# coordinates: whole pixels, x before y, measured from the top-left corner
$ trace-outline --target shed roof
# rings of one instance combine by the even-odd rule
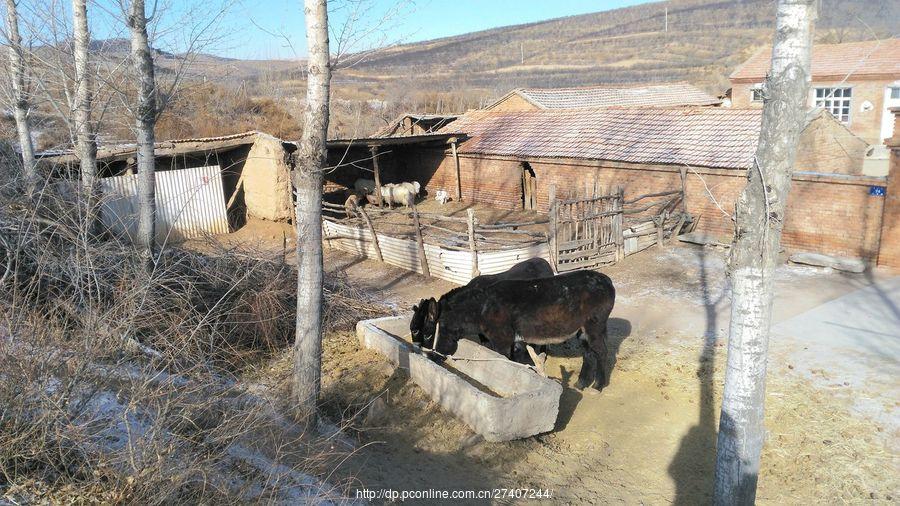
[[[721,100],[687,83],[666,83],[623,86],[602,85],[585,87],[561,88],[521,88],[514,90],[487,108],[491,109],[513,94],[517,94],[540,109],[574,109],[583,108],[645,106],[650,107],[691,106],[719,105]]]
[[[812,52],[811,70],[813,78],[844,77],[850,75],[857,77],[886,77],[892,79],[900,79],[900,39],[893,38],[884,40],[835,44],[814,44]],[[759,50],[732,73],[730,78],[734,80],[763,79],[771,68],[771,45]]]
[[[368,147],[397,146],[401,145],[434,143],[445,144],[456,138],[465,137],[457,129],[451,128],[453,125],[449,125],[439,132],[434,133],[402,136],[379,136],[359,138],[335,139],[329,139],[327,142],[327,148]]]
[[[407,119],[411,120],[413,124],[421,124],[419,123],[434,121],[438,128],[431,128],[425,129],[428,134],[435,131],[456,119],[460,114],[428,114],[404,113],[399,115],[391,122],[386,126],[376,131],[373,137],[379,137],[398,136],[397,132],[403,126],[403,122]]]
[[[611,108],[584,110],[551,110],[520,112],[475,111],[464,115],[446,129],[465,133],[470,138],[460,146],[459,152],[522,157],[573,158],[643,163],[689,165],[738,169],[750,166],[757,145],[761,121],[761,110],[699,107],[682,108]]]
[[[167,156],[204,151],[217,151],[252,144],[261,136],[275,138],[258,131],[250,131],[241,133],[214,137],[179,139],[155,142],[155,156]],[[135,155],[137,151],[137,145],[132,143],[101,146],[97,149],[97,161],[111,161],[125,159]],[[54,163],[60,163],[73,162],[78,160],[74,150],[69,149],[61,151],[51,151],[39,153],[39,157]]]

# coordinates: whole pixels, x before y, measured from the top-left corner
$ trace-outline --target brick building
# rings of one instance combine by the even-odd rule
[[[888,108],[900,106],[900,39],[893,38],[880,41],[861,42],[838,44],[818,44],[813,47],[812,62],[812,83],[809,100],[810,106],[822,107],[831,113],[854,133],[870,144],[879,145],[892,135],[893,119]],[[762,48],[733,72],[730,77],[732,88],[731,98],[733,106],[739,108],[753,107],[762,108],[764,93],[763,84],[771,62],[771,48]]]
[[[511,112],[492,110],[468,112],[438,133],[459,137],[456,156],[445,145],[426,147],[411,144],[382,158],[384,180],[417,180],[431,193],[441,189],[464,201],[472,201],[507,209],[530,209],[546,213],[552,184],[561,198],[581,195],[596,182],[602,189],[624,186],[625,197],[680,188],[682,168],[687,171],[686,194],[687,208],[697,221],[697,229],[718,235],[727,242],[734,230],[730,216],[737,198],[746,183],[746,171],[755,153],[761,121],[761,110],[712,107],[634,107],[620,108],[544,110]],[[821,112],[802,134],[783,242],[788,251],[816,251],[845,256],[875,259],[879,253],[886,178],[861,175],[861,159],[869,146],[830,115]]]

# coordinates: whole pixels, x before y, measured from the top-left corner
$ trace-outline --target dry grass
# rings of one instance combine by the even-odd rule
[[[110,237],[100,239],[88,233],[77,211],[81,204],[52,193],[50,185],[36,205],[18,199],[19,189],[8,187],[0,214],[0,407],[0,496],[16,502],[138,503],[142,504],[295,501],[325,498],[341,501],[345,489],[320,480],[331,472],[335,454],[352,451],[318,435],[305,434],[290,418],[289,399],[276,399],[243,378],[293,341],[296,273],[289,265],[225,253],[208,255],[176,249],[165,250],[148,273],[130,246]],[[337,281],[329,280],[326,300],[328,327],[339,328],[384,310]]]

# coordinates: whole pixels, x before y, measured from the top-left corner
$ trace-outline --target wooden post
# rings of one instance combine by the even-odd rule
[[[371,146],[370,150],[372,155],[375,186],[376,203],[379,207],[383,207],[383,203],[381,187],[380,172],[378,162],[378,146]]]
[[[682,195],[682,212],[686,214],[687,213],[686,200],[686,183],[687,167],[681,167],[680,170],[681,185]]]
[[[549,238],[550,256],[551,264],[555,272],[558,272],[557,230],[557,212],[556,189],[556,184],[551,184],[548,189],[549,209],[548,208],[549,220]]]
[[[653,217],[653,221],[656,226],[657,238],[657,243],[661,248],[665,248],[664,237],[664,227],[665,215],[661,214]]]
[[[367,226],[372,237],[377,260],[383,262],[383,257],[378,238],[372,222],[370,218],[361,205],[354,204],[355,208],[360,214],[363,218]]]
[[[469,247],[471,252],[472,262],[472,278],[476,277],[480,275],[480,272],[478,262],[478,257],[476,244],[475,229],[476,221],[474,208],[467,208],[468,229]]]
[[[455,137],[450,139],[452,153],[454,160],[455,165],[456,183],[456,196],[458,202],[462,202],[461,177],[460,169],[460,165],[457,148],[457,140]]]
[[[682,213],[678,222],[673,230],[672,235],[670,238],[670,241],[679,235],[683,227],[688,215],[686,213]]]
[[[243,187],[244,181],[244,172],[242,171],[241,175],[229,200],[226,206],[226,211],[231,210],[231,209],[235,202],[238,194]]]
[[[424,242],[416,206],[413,202],[412,211],[418,250],[419,259],[422,269],[424,275],[430,277],[430,270],[427,262],[427,258],[425,253]]]
[[[614,216],[613,223],[613,232],[616,244],[616,257],[617,261],[623,260],[626,254],[624,244],[624,216],[623,212],[624,204],[624,190],[620,185],[616,190],[616,198],[614,199],[613,208],[620,212]]]

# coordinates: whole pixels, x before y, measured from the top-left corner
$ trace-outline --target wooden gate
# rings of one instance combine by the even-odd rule
[[[624,255],[623,232],[623,196],[620,190],[615,194],[589,198],[555,201],[551,204],[550,217],[550,231],[554,261],[558,272],[590,268],[620,260]]]

